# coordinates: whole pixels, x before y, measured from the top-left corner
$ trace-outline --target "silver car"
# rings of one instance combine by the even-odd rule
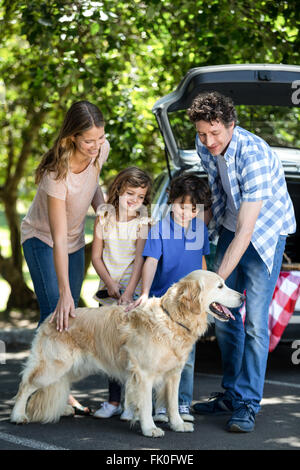
[[[288,189],[293,202],[297,221],[297,232],[288,237],[282,270],[300,270],[300,107],[300,66],[258,64],[243,65],[231,65],[200,67],[189,70],[175,91],[160,99],[155,104],[153,109],[165,146],[166,169],[154,181],[153,217],[158,217],[167,203],[167,190],[171,178],[183,172],[196,172],[205,179],[206,177],[195,149],[195,128],[188,118],[186,110],[200,92],[217,91],[232,98],[236,107],[240,126],[260,136],[272,146],[281,159],[285,172]],[[282,338],[287,340],[300,339],[300,298]],[[208,260],[208,268],[212,269],[213,261],[213,255]]]

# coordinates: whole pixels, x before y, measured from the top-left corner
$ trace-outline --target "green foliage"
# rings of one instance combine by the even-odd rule
[[[162,144],[151,109],[157,99],[174,89],[187,70],[195,66],[245,62],[299,63],[299,11],[296,0],[287,2],[215,0],[208,2],[200,0],[129,0],[125,1],[109,0],[98,1],[80,0],[3,0],[0,4],[0,30],[1,44],[0,60],[2,105],[0,111],[2,135],[0,146],[0,184],[4,184],[9,170],[12,175],[35,119],[38,130],[32,137],[30,153],[19,186],[20,196],[32,199],[34,169],[42,155],[53,142],[66,109],[73,101],[85,98],[99,105],[106,118],[106,129],[112,148],[110,159],[103,171],[103,179],[108,178],[128,164],[140,165],[155,175],[165,165]]]
[[[298,64],[300,47],[298,0],[274,2],[270,0],[242,1],[234,0],[112,0],[0,0],[0,208],[4,210],[9,229],[11,249],[0,253],[0,272],[13,287],[9,306],[32,305],[32,297],[22,282],[22,256],[20,248],[19,219],[17,201],[28,204],[35,194],[34,171],[42,156],[53,143],[67,108],[76,100],[87,99],[101,107],[106,120],[106,132],[112,148],[109,159],[102,172],[102,180],[107,181],[121,169],[130,165],[138,165],[155,175],[165,167],[163,143],[151,110],[156,100],[174,90],[188,69],[199,66],[238,63],[279,63]],[[288,128],[281,125],[265,131],[293,144]],[[242,118],[246,120],[254,115],[242,109]],[[188,127],[183,120],[177,122],[179,131]],[[298,127],[299,115],[293,117],[294,128]],[[186,139],[185,132],[181,132],[181,137]]]

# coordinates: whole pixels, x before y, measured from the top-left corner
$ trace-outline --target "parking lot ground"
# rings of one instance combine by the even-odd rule
[[[118,417],[103,420],[90,417],[77,416],[73,418],[65,417],[55,424],[44,425],[37,423],[25,425],[15,425],[9,422],[9,418],[13,403],[13,399],[18,387],[22,365],[28,354],[28,350],[12,346],[6,353],[5,362],[0,364],[0,450],[103,450],[106,458],[116,458],[118,453],[127,451],[133,455],[138,455],[138,451],[146,451],[146,455],[181,451],[183,456],[193,452],[195,464],[199,451],[208,450],[300,450],[300,365],[293,364],[291,358],[294,351],[289,345],[280,345],[269,357],[264,396],[261,411],[257,417],[255,429],[252,433],[244,434],[227,433],[225,427],[228,416],[210,417],[195,416],[195,428],[193,433],[176,433],[169,430],[167,425],[161,425],[165,430],[165,436],[161,438],[147,438],[142,435],[138,425],[131,429],[129,424],[120,421]],[[221,364],[220,355],[216,342],[198,343],[197,352],[194,394],[195,401],[204,400],[213,392],[221,391]],[[93,375],[73,385],[72,393],[84,404],[96,409],[107,396],[107,379],[101,375]]]

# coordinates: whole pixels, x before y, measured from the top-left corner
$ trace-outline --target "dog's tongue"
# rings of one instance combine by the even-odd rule
[[[228,315],[231,319],[235,320],[235,317],[234,316],[228,308],[222,305],[223,312]]]

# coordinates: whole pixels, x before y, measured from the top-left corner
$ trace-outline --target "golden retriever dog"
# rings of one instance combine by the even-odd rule
[[[244,299],[243,295],[226,287],[222,278],[210,271],[196,270],[173,285],[168,290],[161,298],[150,298],[141,305],[126,313],[124,306],[112,305],[99,308],[76,308],[76,318],[71,318],[68,331],[58,332],[55,325],[46,321],[39,328],[33,341],[31,351],[22,375],[22,379],[11,416],[11,421],[17,423],[40,422],[45,423],[58,421],[60,416],[74,413],[71,406],[67,402],[71,384],[92,373],[101,372],[125,384],[125,408],[131,406],[135,414],[134,422],[139,419],[143,436],[155,437],[164,436],[164,431],[156,426],[152,417],[152,389],[156,392],[157,406],[165,405],[168,411],[170,428],[174,431],[185,432],[193,432],[193,424],[184,422],[178,413],[178,390],[181,373],[193,345],[199,337],[204,334],[208,326],[208,313],[222,321],[228,321],[232,315],[226,307],[239,307]]]

